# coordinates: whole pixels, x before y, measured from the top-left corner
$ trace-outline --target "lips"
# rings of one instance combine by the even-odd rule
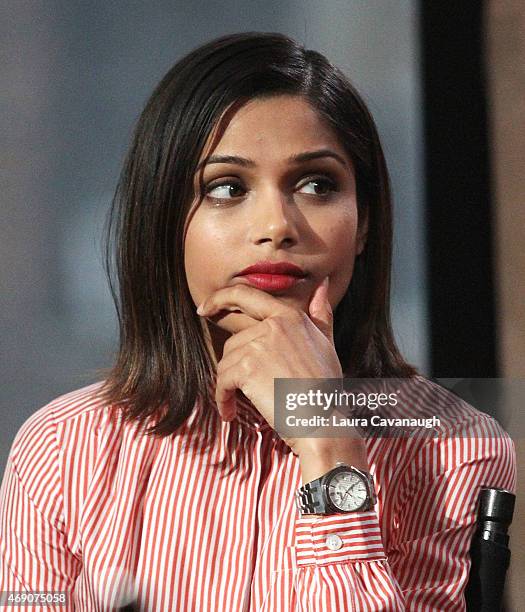
[[[307,275],[300,267],[289,262],[259,262],[245,269],[237,275],[251,285],[262,290],[269,292],[276,292],[286,290],[301,282]]]
[[[241,276],[251,285],[257,288],[267,291],[282,291],[290,288],[301,281],[303,277],[287,275],[253,274],[249,274]]]
[[[283,275],[302,278],[307,274],[298,266],[289,262],[276,262],[262,261],[248,267],[241,271],[238,275],[250,275],[254,274],[259,275]]]

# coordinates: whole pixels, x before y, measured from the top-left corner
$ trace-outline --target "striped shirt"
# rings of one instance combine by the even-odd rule
[[[462,435],[415,438],[366,437],[368,458],[378,497],[374,510],[327,516],[300,516],[293,495],[302,482],[298,458],[250,404],[242,404],[234,422],[222,422],[215,411],[204,411],[199,401],[174,436],[161,438],[145,435],[137,423],[124,423],[97,395],[101,382],[59,397],[30,416],[19,429],[12,445],[0,491],[0,591],[66,591],[69,610],[93,612],[110,610],[134,600],[136,611],[179,611],[325,612],[336,611],[465,610],[463,593],[470,568],[469,546],[475,527],[476,501],[482,484],[516,490],[516,465],[514,443],[493,418],[470,407],[461,424]],[[418,401],[431,402],[439,415],[442,389],[422,376],[417,378]],[[207,453],[199,452],[203,428],[218,426],[215,440]],[[32,607],[33,611],[67,609],[51,604]],[[5,610],[21,610],[8,604]]]

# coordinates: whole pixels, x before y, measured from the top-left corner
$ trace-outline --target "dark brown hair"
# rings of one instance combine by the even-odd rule
[[[192,51],[173,66],[157,86],[138,120],[109,214],[106,248],[107,272],[119,319],[120,344],[117,358],[102,387],[102,396],[112,405],[120,407],[125,420],[143,422],[154,416],[156,424],[146,432],[158,436],[172,435],[190,415],[198,398],[207,406],[215,403],[210,391],[216,377],[184,271],[183,232],[189,208],[195,197],[194,184],[196,167],[208,138],[230,105],[258,97],[287,94],[303,96],[331,126],[355,166],[359,213],[367,213],[369,223],[367,244],[356,260],[351,284],[334,313],[334,344],[345,374],[354,377],[407,377],[418,372],[401,357],[395,343],[390,322],[390,275],[392,244],[392,213],[388,173],[374,121],[361,98],[345,76],[320,53],[306,49],[283,34],[250,32],[220,37]]]

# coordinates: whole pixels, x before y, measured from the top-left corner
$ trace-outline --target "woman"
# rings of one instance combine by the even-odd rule
[[[443,428],[437,437],[358,436],[352,427],[344,437],[277,435],[276,422],[280,407],[274,405],[274,379],[396,378],[411,381],[408,408],[446,412],[450,403],[442,389],[417,374],[398,352],[388,320],[392,229],[390,196],[384,158],[371,115],[344,75],[320,55],[279,34],[248,33],[221,37],[189,53],[167,73],[149,100],[138,123],[114,201],[108,235],[116,240],[115,265],[119,288],[113,287],[122,331],[118,360],[103,381],[58,398],[26,420],[14,440],[1,492],[0,590],[65,591],[72,610],[108,610],[131,602],[140,610],[461,610],[469,565],[468,550],[474,527],[476,499],[482,484],[515,489],[515,459],[512,441],[492,418],[468,408],[453,422],[457,436]],[[324,494],[310,482],[338,475]]]

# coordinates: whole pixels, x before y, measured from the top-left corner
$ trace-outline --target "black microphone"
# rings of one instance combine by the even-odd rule
[[[477,522],[477,528],[472,541],[470,552],[472,562],[467,586],[465,590],[465,596],[467,604],[467,612],[497,612],[501,609],[506,573],[510,562],[509,537],[507,533],[508,528],[512,521],[516,495],[504,489],[482,487],[480,495]]]

